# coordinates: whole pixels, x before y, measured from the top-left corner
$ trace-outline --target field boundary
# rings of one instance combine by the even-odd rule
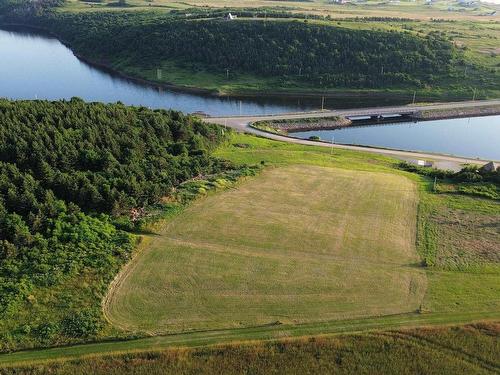
[[[112,282],[110,283],[107,291],[101,302],[101,308],[103,316],[107,323],[125,332],[130,332],[131,331],[112,321],[110,318],[108,311],[111,301],[117,290],[120,286],[130,275],[136,266],[138,257],[142,252],[147,251],[146,247],[149,242],[149,239],[147,235],[141,235],[134,252],[132,257],[123,267],[114,278]]]
[[[148,250],[147,246],[148,246],[152,236],[158,235],[155,231],[148,234],[142,234],[138,236],[139,238],[132,256],[117,274],[109,285],[106,293],[102,299],[101,304],[101,309],[105,320],[111,325],[123,331],[123,332],[134,333],[135,331],[131,330],[124,326],[113,322],[108,311],[112,300],[116,292],[121,285],[130,275],[136,266],[137,266],[138,258],[143,252]],[[156,228],[161,228],[160,231],[169,227],[171,218],[163,218],[151,224]],[[241,183],[255,176],[242,176],[238,178],[238,180],[233,182],[231,186],[227,186],[221,189],[221,192],[236,187]],[[174,216],[176,216],[191,205],[206,197],[205,195],[197,195],[189,204],[183,205],[179,212],[177,212]],[[146,334],[152,336],[157,335],[157,333],[145,331],[141,331],[142,334]],[[220,192],[215,190],[213,191],[208,191],[208,195]],[[194,180],[193,179],[182,182],[185,183]],[[272,168],[268,166],[267,168]]]
[[[241,342],[262,341],[273,341],[286,338],[293,338],[313,336],[324,336],[377,331],[391,329],[413,328],[431,326],[446,326],[473,323],[498,321],[500,317],[500,311],[484,311],[482,312],[454,313],[429,313],[425,314],[415,313],[350,320],[339,320],[327,322],[290,325],[271,325],[249,328],[241,328],[225,330],[203,331],[126,340],[110,341],[16,352],[0,355],[0,368],[38,364],[52,362],[145,351],[160,351],[170,348],[198,347]]]

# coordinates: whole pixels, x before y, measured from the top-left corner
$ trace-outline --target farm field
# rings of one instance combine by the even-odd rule
[[[153,236],[148,245],[127,270],[108,300],[105,314],[113,324],[125,330],[158,333],[254,326],[272,324],[291,324],[411,312],[419,309],[426,289],[426,275],[418,265],[419,260],[415,248],[415,228],[417,197],[415,184],[406,178],[395,175],[296,165],[265,170],[261,175],[242,184],[236,189],[208,197],[194,204]]]
[[[301,1],[293,0],[289,1],[279,0],[248,0],[244,1],[226,0],[206,0],[201,4],[195,1],[155,0],[126,0],[128,6],[111,8],[108,4],[112,4],[114,0],[107,0],[99,3],[70,0],[65,5],[65,10],[78,11],[112,10],[121,11],[136,11],[156,9],[164,11],[190,9],[200,7],[221,8],[225,7],[233,9],[256,8],[265,9],[280,8],[294,13],[316,15],[327,15],[334,19],[362,17],[407,18],[428,20],[432,18],[454,20],[495,20],[496,16],[490,14],[495,10],[499,9],[500,5],[489,2],[485,2],[469,7],[452,0],[444,0],[428,4],[424,0],[412,1],[390,2],[378,0],[372,0],[339,4],[326,0],[305,0]]]

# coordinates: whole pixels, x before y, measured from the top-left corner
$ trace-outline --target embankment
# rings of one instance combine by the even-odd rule
[[[500,115],[500,105],[485,105],[485,106],[438,109],[432,108],[428,109],[421,109],[410,115],[406,115],[401,117],[384,117],[383,115],[378,118],[370,118],[355,120],[351,120],[349,115],[341,111],[342,115],[323,117],[311,117],[286,119],[268,120],[253,122],[250,126],[256,129],[272,133],[285,135],[289,133],[316,130],[333,130],[353,126],[379,125],[382,123],[391,123],[411,121],[426,121],[446,119],[488,116]]]

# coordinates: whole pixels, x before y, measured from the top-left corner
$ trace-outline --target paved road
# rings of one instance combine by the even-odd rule
[[[438,168],[458,170],[462,164],[470,163],[483,164],[487,162],[487,160],[465,158],[447,155],[428,153],[404,151],[369,147],[334,144],[323,142],[305,140],[267,133],[250,127],[249,124],[256,121],[288,119],[313,118],[317,118],[335,116],[358,116],[378,114],[383,115],[401,113],[417,112],[424,110],[456,110],[473,108],[485,106],[500,106],[500,99],[496,100],[491,100],[439,103],[423,105],[413,105],[382,107],[376,107],[356,109],[347,109],[290,113],[271,115],[237,116],[219,117],[209,117],[207,121],[227,126],[242,132],[246,132],[256,134],[268,138],[276,140],[299,144],[320,146],[369,152],[390,156],[404,160],[424,159],[429,160],[433,160]]]

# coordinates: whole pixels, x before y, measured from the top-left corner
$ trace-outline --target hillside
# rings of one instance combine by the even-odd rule
[[[352,22],[340,24],[317,16],[309,20],[287,12],[269,12],[273,18],[259,19],[263,15],[249,10],[241,12],[258,18],[243,18],[229,22],[222,20],[223,10],[215,10],[207,15],[194,9],[188,13],[176,11],[167,12],[119,10],[74,12],[67,8],[63,11],[49,3],[43,3],[36,8],[20,4],[13,10],[3,12],[4,22],[40,27],[56,35],[66,43],[81,57],[129,76],[155,82],[221,93],[260,93],[264,92],[329,93],[352,90],[357,91],[407,93],[416,89],[423,95],[469,96],[471,88],[480,86],[486,93],[495,90],[496,70],[476,61],[446,34],[432,28],[426,33],[413,31],[415,26],[404,25],[390,29],[378,26],[376,21],[368,27],[357,26]]]
[[[499,319],[499,202],[484,192],[491,184],[473,168],[466,168],[455,177],[443,171],[409,168],[383,156],[339,149],[332,154],[328,148],[282,143],[242,134],[234,134],[212,154],[239,164],[266,164],[260,175],[246,179],[231,189],[212,194],[158,221],[143,236],[140,251],[118,279],[118,287],[110,289],[106,314],[117,327],[114,335],[104,333],[94,343],[28,351],[0,355],[0,366],[34,366],[14,369],[14,373],[135,371],[195,373],[201,371],[221,372],[219,366],[240,366],[242,358],[249,354],[248,365],[271,372],[276,368],[285,370],[298,357],[302,363],[336,366],[332,371],[353,371],[348,365],[380,368],[383,373],[400,373],[402,367],[433,373],[477,373],[498,369],[498,326],[488,323]],[[359,334],[342,336],[324,351],[308,346],[321,335],[353,333]],[[211,184],[223,187],[223,180],[206,181],[197,179],[181,185],[199,193]],[[407,331],[405,327],[455,325],[473,322],[473,326]],[[287,348],[288,341],[305,336],[314,338],[299,341]],[[121,336],[130,340],[108,341],[121,330]],[[416,213],[416,250],[412,238],[414,234]],[[225,345],[210,349],[205,345]],[[192,352],[184,347],[199,347]],[[268,345],[255,341],[273,341]],[[341,356],[343,362],[331,362]],[[415,213],[416,197],[420,203]]]
[[[285,22],[202,20],[193,21],[161,20],[151,23],[139,22],[141,18],[129,16],[123,27],[113,14],[96,13],[76,16],[72,15],[56,16],[54,24],[49,27],[73,46],[79,54],[89,57],[93,60],[113,63],[126,61],[128,65],[152,69],[160,68],[165,60],[175,62],[194,71],[202,69],[215,73],[229,71],[229,75],[250,73],[263,77],[278,77],[284,81],[291,79],[303,83],[308,82],[320,87],[365,88],[409,86],[422,87],[435,81],[441,77],[450,77],[453,72],[453,64],[462,64],[458,51],[447,41],[436,35],[422,38],[402,33],[392,33],[349,29],[306,24],[302,22]]]

